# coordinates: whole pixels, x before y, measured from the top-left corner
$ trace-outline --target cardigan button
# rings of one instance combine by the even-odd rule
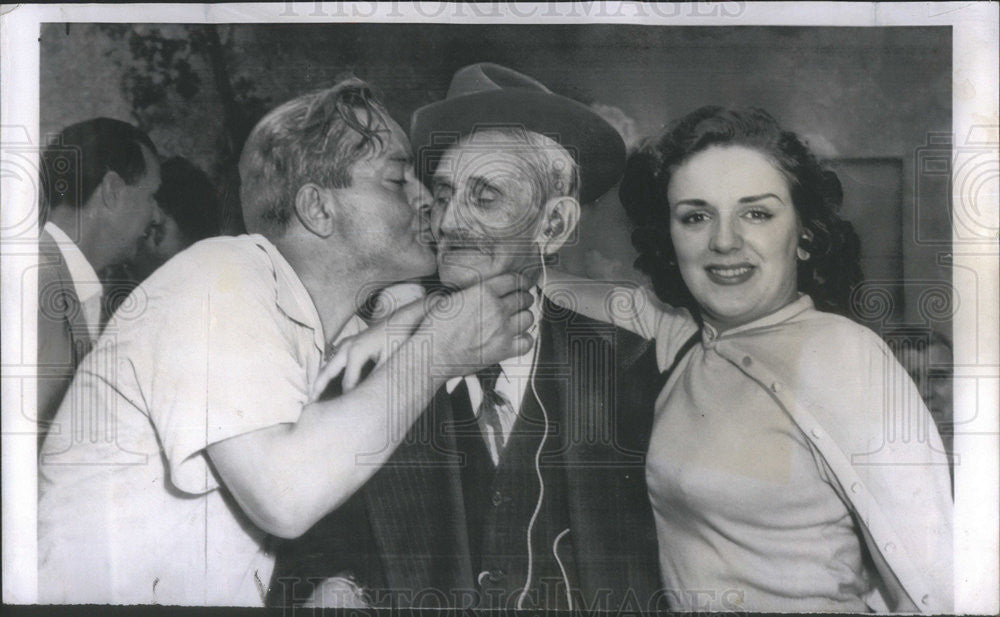
[[[861,488],[859,483],[857,482],[853,482],[850,488],[853,493],[859,493]]]
[[[773,382],[771,385],[771,390],[775,393],[779,393],[783,388],[782,384],[779,382]]]
[[[886,544],[884,548],[885,552],[889,553],[894,551],[896,547],[894,543],[890,542]]]
[[[813,438],[818,440],[819,438],[820,440],[820,434],[819,430],[814,428],[810,432]]]
[[[930,601],[930,596],[928,595],[924,595],[921,599],[921,603],[925,605],[928,605]]]
[[[751,357],[749,356],[744,356],[742,359],[742,363],[744,367],[749,367],[751,366],[753,362]]]
[[[499,506],[503,501],[503,495],[500,490],[495,490],[491,497],[491,502],[494,507]]]

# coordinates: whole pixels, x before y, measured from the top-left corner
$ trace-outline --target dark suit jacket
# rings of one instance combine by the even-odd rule
[[[556,454],[566,471],[566,490],[578,583],[588,609],[596,596],[601,610],[615,610],[627,606],[646,608],[660,584],[655,530],[645,482],[644,467],[655,398],[661,384],[651,344],[628,332],[545,303],[535,384],[549,416],[552,438],[564,445]],[[452,607],[476,586],[476,571],[471,563],[460,472],[461,462],[456,452],[450,397],[443,387],[390,459],[351,500],[298,539],[280,548],[269,603],[281,605],[290,601],[289,580],[350,575],[366,590],[384,589],[404,595],[369,598],[376,605],[416,605],[441,602],[441,594],[420,595],[424,590],[439,591]],[[293,592],[296,599],[304,600],[312,590],[307,583]],[[535,404],[529,388],[524,404]]]
[[[92,345],[84,314],[73,283],[72,276],[54,239],[43,229],[39,239],[38,303],[37,327],[38,349],[38,365],[37,378],[39,446],[49,430],[51,422],[70,384],[77,366]]]

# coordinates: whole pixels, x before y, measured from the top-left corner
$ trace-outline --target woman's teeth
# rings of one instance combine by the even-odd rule
[[[729,277],[734,277],[743,275],[751,271],[751,266],[722,267],[714,266],[707,268],[713,273],[720,276]]]

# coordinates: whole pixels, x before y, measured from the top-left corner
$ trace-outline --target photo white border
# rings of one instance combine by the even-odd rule
[[[21,290],[35,288],[33,249],[6,241],[9,230],[32,223],[36,185],[9,171],[24,164],[17,152],[41,145],[39,133],[39,24],[46,22],[201,23],[405,22],[414,23],[597,24],[632,24],[678,26],[953,26],[953,87],[952,114],[955,222],[953,280],[959,297],[977,299],[978,303],[960,302],[953,320],[955,364],[966,378],[955,383],[956,417],[975,417],[967,430],[955,436],[955,448],[962,458],[955,479],[956,612],[996,614],[1000,609],[1000,523],[1000,338],[1000,300],[996,224],[1000,216],[996,193],[974,192],[983,178],[962,176],[966,145],[998,148],[998,4],[985,2],[920,3],[800,2],[641,5],[633,2],[595,2],[566,4],[496,2],[484,7],[467,3],[325,2],[255,4],[7,5],[0,7],[0,164],[0,229],[3,233],[0,308],[2,316],[2,409],[10,410],[35,397],[34,384],[25,378],[23,389],[10,387],[25,369],[22,353],[33,362],[35,345],[34,325],[21,323],[21,316],[33,314],[34,295],[21,297]],[[3,602],[17,604],[34,603],[36,596],[36,498],[35,439],[20,412],[2,414]],[[984,222],[990,233],[975,242],[958,236],[958,216]],[[995,190],[999,164],[974,173],[992,174]]]

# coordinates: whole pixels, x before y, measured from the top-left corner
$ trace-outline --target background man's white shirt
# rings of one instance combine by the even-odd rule
[[[103,287],[95,270],[84,254],[72,239],[61,229],[51,221],[45,223],[44,230],[52,237],[59,249],[70,273],[75,291],[92,341],[96,340],[100,332],[100,304],[103,291]]]

